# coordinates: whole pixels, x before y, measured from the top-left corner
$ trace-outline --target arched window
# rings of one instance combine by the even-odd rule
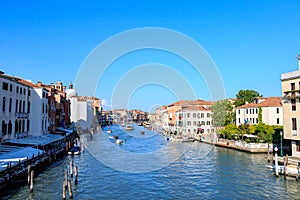
[[[6,103],[6,99],[7,98],[3,97],[2,107],[2,111],[5,112]]]
[[[12,125],[11,120],[9,120],[8,127],[8,134],[12,134]]]
[[[16,105],[15,112],[18,112],[18,100],[16,100]]]
[[[19,109],[20,114],[22,110],[22,100],[20,100]]]
[[[19,120],[15,120],[15,133],[19,132],[18,121]]]
[[[22,132],[25,132],[25,120],[23,118],[22,123]]]
[[[23,101],[23,113],[25,113],[25,101]],[[24,89],[24,91],[25,91],[25,90]]]
[[[2,134],[5,135],[7,134],[7,125],[3,119],[2,124]]]

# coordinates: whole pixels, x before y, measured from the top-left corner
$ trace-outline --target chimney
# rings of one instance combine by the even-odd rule
[[[298,63],[298,70],[300,70],[300,53],[297,57]]]
[[[42,82],[40,81],[38,81],[37,84],[37,86],[41,87],[42,86]]]

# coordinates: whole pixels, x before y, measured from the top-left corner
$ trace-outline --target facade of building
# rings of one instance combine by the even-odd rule
[[[30,122],[29,118],[30,108],[30,97],[32,88],[20,82],[20,79],[18,78],[6,75],[2,71],[0,74],[0,100],[1,98],[0,107],[0,117],[1,121],[0,126],[1,133],[0,138],[1,143],[9,139],[13,139],[21,137],[26,137],[30,129]]]
[[[70,118],[71,122],[74,122],[79,132],[88,131],[97,128],[99,125],[98,116],[101,109],[101,100],[95,97],[83,96],[78,96],[78,95],[72,84],[70,84],[68,89],[65,91],[67,100],[70,102],[70,114],[71,112]]]
[[[194,136],[195,134],[206,133],[213,133],[214,129],[211,115],[211,111],[210,106],[204,105],[192,105],[194,106],[190,106],[184,107],[180,110],[176,112],[176,125],[177,133],[180,135]]]
[[[282,89],[282,97],[283,95],[282,102],[283,107],[284,125],[284,129],[283,136],[285,140],[289,140],[291,142],[292,152],[292,156],[300,157],[300,131],[299,133],[300,127],[300,54],[298,57],[298,70],[293,72],[285,73],[281,75]]]
[[[259,122],[258,116],[259,114],[259,108],[263,109],[262,110],[262,122],[267,125],[277,125],[282,126],[283,124],[283,109],[281,101],[281,97],[271,97],[267,98],[260,97],[256,98],[255,98],[254,102],[240,106],[236,108],[236,125],[238,126],[242,124],[258,124]]]

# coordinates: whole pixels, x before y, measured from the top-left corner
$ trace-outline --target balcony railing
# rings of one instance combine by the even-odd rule
[[[28,113],[16,112],[16,117],[19,118],[28,118]]]

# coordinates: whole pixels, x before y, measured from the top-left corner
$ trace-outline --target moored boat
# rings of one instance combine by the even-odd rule
[[[80,154],[81,149],[80,148],[79,146],[75,146],[71,148],[68,152],[69,155],[76,155]]]

